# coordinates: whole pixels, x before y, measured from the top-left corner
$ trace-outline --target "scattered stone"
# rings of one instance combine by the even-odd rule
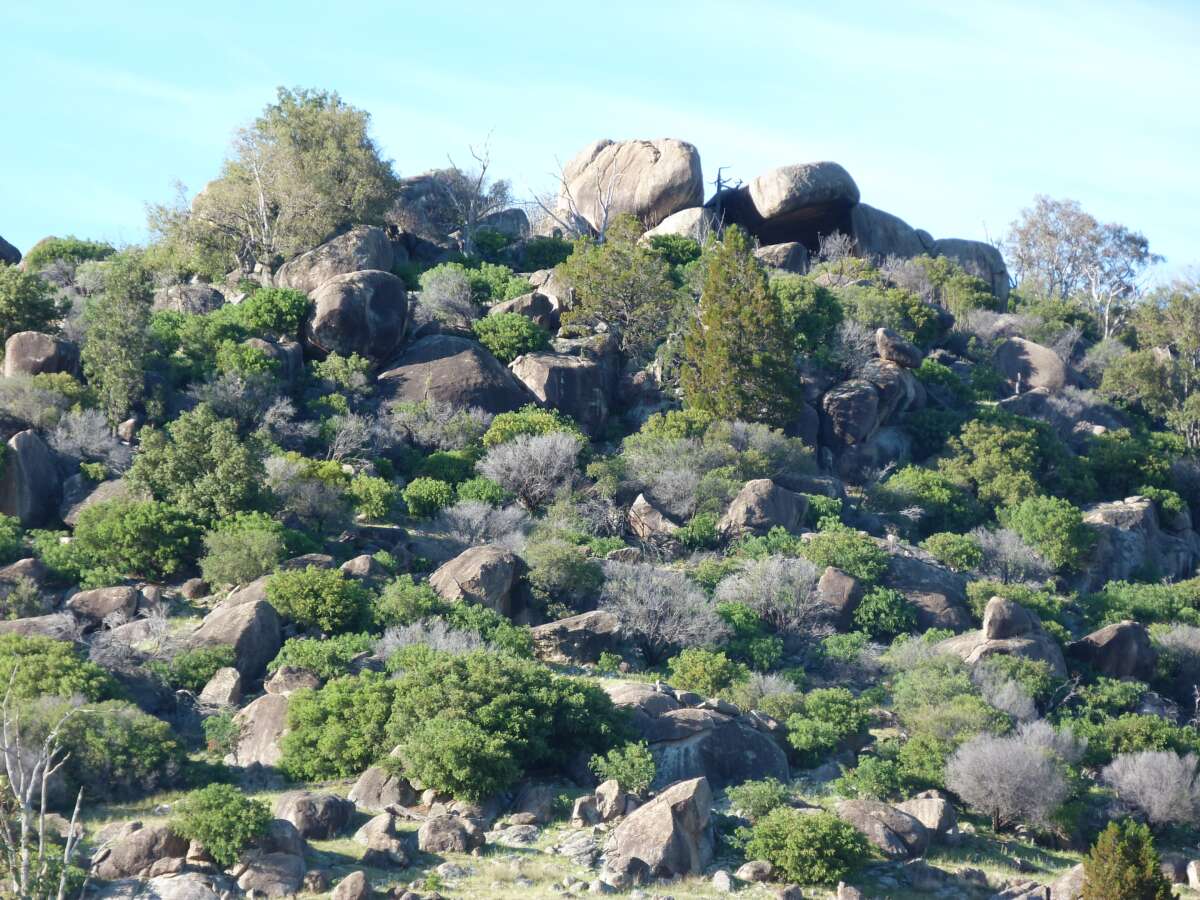
[[[208,614],[189,640],[193,646],[220,644],[232,645],[235,655],[235,665],[245,678],[257,678],[265,670],[266,664],[277,655],[282,643],[281,625],[278,615],[272,606],[264,601],[251,602],[232,605],[228,599]]]
[[[440,567],[429,577],[429,585],[444,599],[452,602],[469,601],[480,604],[507,616],[513,615],[512,594],[523,566],[517,556],[510,551],[496,545],[481,545],[468,549]]]
[[[280,268],[275,277],[276,285],[310,294],[334,278],[366,270],[391,271],[394,261],[394,250],[383,229],[376,227],[360,225],[289,261]]]
[[[712,877],[712,887],[719,893],[732,893],[735,888],[733,879],[728,871],[724,869],[719,869]]]
[[[614,615],[606,611],[595,610],[533,627],[530,631],[538,660],[561,664],[583,664],[598,662],[601,652],[617,650],[620,640],[620,624]]]
[[[606,848],[606,872],[621,877],[634,879],[682,876],[701,873],[713,857],[713,837],[709,822],[712,804],[712,795],[707,780],[702,777],[676,783],[662,791],[652,800],[632,813],[613,831]]]
[[[136,588],[125,586],[117,586],[83,591],[73,594],[66,602],[65,607],[89,627],[99,627],[108,617],[116,615],[126,619],[136,612],[141,594]]]
[[[321,686],[321,679],[315,673],[310,670],[294,666],[286,665],[279,667],[264,684],[265,693],[287,697],[299,690],[306,689],[315,689]]]
[[[457,408],[477,407],[491,414],[513,411],[531,402],[533,398],[511,372],[475,341],[452,335],[432,335],[415,341],[378,376],[379,391],[388,398],[409,402],[433,401]]]
[[[875,343],[877,352],[880,358],[906,368],[914,369],[919,367],[923,359],[923,353],[914,345],[889,328],[880,327],[875,334]]]
[[[644,494],[639,494],[630,507],[627,518],[630,528],[635,535],[643,540],[650,541],[669,537],[680,527],[671,521],[646,498]]]
[[[411,784],[401,776],[391,774],[384,766],[372,766],[361,775],[348,794],[348,798],[359,807],[369,810],[382,810],[391,806],[412,806],[418,798]]]
[[[429,818],[418,829],[418,846],[421,851],[434,853],[451,852],[468,853],[483,846],[485,842],[484,830],[473,820],[463,817],[451,815],[441,815]]]
[[[302,791],[285,794],[278,799],[275,806],[275,816],[294,825],[301,836],[307,839],[327,840],[333,838],[348,825],[355,811],[355,804],[351,801],[332,794]]]
[[[364,872],[359,870],[347,875],[334,889],[331,900],[365,900],[373,896],[372,888]]]
[[[868,800],[849,800],[839,803],[836,809],[837,815],[860,831],[872,845],[879,849],[885,856],[895,859],[907,859],[922,856],[929,845],[929,833],[923,824],[914,817],[885,803]]]
[[[745,863],[735,871],[735,877],[740,880],[753,883],[769,881],[773,873],[773,867],[771,863],[765,860],[752,860]]]
[[[763,535],[778,526],[792,533],[798,529],[807,510],[807,501],[805,497],[780,486],[770,479],[763,478],[748,481],[736,495],[718,525],[718,530],[727,537],[734,538],[747,534]]]
[[[5,343],[3,362],[3,377],[10,378],[22,375],[31,376],[42,374],[66,372],[77,372],[79,365],[79,349],[73,342],[54,336],[34,331],[24,331],[12,334]]]
[[[208,705],[229,707],[238,705],[242,698],[242,680],[241,673],[234,667],[222,667],[216,671],[203,688],[199,696],[200,703]]]
[[[1135,621],[1125,620],[1106,626],[1067,646],[1066,656],[1091,666],[1099,673],[1112,678],[1131,678],[1147,681],[1154,677],[1158,655],[1144,626]]]
[[[176,835],[166,825],[155,825],[144,827],[139,823],[127,823],[112,842],[98,850],[92,860],[96,876],[105,880],[149,876],[156,865],[165,860],[178,860],[182,862],[188,850],[188,841]]]
[[[278,763],[282,755],[281,741],[287,732],[287,697],[267,694],[256,699],[236,714],[233,721],[239,730],[238,742],[228,761],[232,764],[244,767],[255,765],[273,767]]]

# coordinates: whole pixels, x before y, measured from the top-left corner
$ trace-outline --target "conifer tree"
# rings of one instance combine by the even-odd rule
[[[769,289],[767,275],[753,255],[751,241],[742,229],[731,225],[721,241],[710,247],[705,258],[699,313],[685,339],[682,384],[686,405],[728,419],[739,419],[785,425],[796,409],[796,385],[792,363],[792,337],[788,332],[780,302]]]
[[[1159,856],[1154,847],[1149,827],[1127,819],[1124,823],[1111,822],[1101,834],[1084,862],[1085,877],[1081,896],[1083,900],[1172,900],[1174,895],[1170,884],[1161,871]]]

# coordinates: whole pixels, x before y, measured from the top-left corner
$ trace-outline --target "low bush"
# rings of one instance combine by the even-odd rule
[[[830,813],[812,813],[790,808],[778,808],[769,813],[752,827],[744,849],[747,859],[765,859],[789,881],[805,884],[834,885],[865,863],[870,858],[870,848],[865,837],[852,826]]]
[[[304,627],[317,629],[327,634],[335,634],[351,630],[364,624],[367,612],[368,594],[364,588],[338,570],[310,567],[279,572],[269,578],[266,587],[266,599],[284,617]]]
[[[949,532],[942,532],[931,535],[922,542],[920,546],[949,568],[957,572],[967,572],[976,569],[983,560],[983,553],[978,541],[969,535]]]
[[[193,792],[174,805],[170,829],[180,836],[200,843],[223,868],[233,866],[250,843],[266,835],[273,817],[270,808],[264,802],[247,797],[237,786],[224,784],[211,784]]]
[[[656,772],[656,763],[645,741],[629,743],[621,747],[614,748],[607,753],[594,755],[590,760],[589,767],[601,781],[616,780],[622,789],[635,796],[643,796],[653,782]]]
[[[477,338],[499,361],[507,365],[520,355],[546,349],[549,345],[549,334],[544,329],[522,314],[513,312],[508,312],[485,316],[474,323],[473,328]]]
[[[775,809],[787,805],[791,798],[791,792],[788,786],[773,777],[762,780],[748,781],[727,789],[726,794],[729,801],[731,810],[735,810],[754,823],[764,818]]]
[[[454,503],[454,489],[448,482],[426,477],[419,477],[412,480],[404,489],[401,494],[410,515],[419,518],[426,518]]]
[[[67,554],[78,576],[91,586],[109,584],[126,577],[166,581],[195,559],[199,538],[199,529],[188,516],[169,504],[153,501],[131,501],[115,500],[87,507],[80,513]]]
[[[1081,510],[1065,499],[1032,495],[1015,506],[1001,512],[1000,517],[1003,524],[1017,533],[1058,571],[1075,571],[1080,567],[1095,542],[1095,537],[1091,528],[1084,523]]]
[[[72,643],[38,635],[9,634],[0,634],[0,683],[14,700],[30,699],[44,695],[68,698],[79,696],[91,702],[116,696],[117,686],[111,676],[101,667],[87,660]]]
[[[689,647],[668,661],[672,686],[682,690],[695,692],[705,697],[715,697],[736,683],[749,677],[749,672],[745,666],[728,658],[724,652]]]
[[[809,541],[800,545],[800,553],[818,567],[833,566],[865,582],[874,582],[886,572],[889,562],[887,551],[879,548],[870,537],[854,529],[844,526],[839,526],[818,533]]]
[[[232,666],[235,660],[235,654],[232,646],[222,644],[193,648],[176,654],[169,662],[160,664],[156,668],[165,682],[174,689],[191,691],[198,694],[212,677],[220,668]]]
[[[276,656],[268,665],[268,672],[274,672],[284,665],[312,671],[325,681],[349,673],[351,660],[363,653],[372,649],[375,640],[365,633],[348,633],[320,639],[295,637],[287,639]]]
[[[1163,873],[1160,858],[1154,847],[1152,834],[1146,825],[1128,819],[1122,822],[1110,822],[1095,843],[1084,861],[1084,877],[1080,896],[1082,900],[1125,900],[1171,900],[1176,896],[1169,881]]]
[[[811,691],[803,696],[800,709],[786,720],[788,742],[794,749],[805,767],[816,765],[823,757],[865,731],[868,721],[867,705],[845,688],[825,688]]]
[[[485,448],[491,448],[508,442],[519,436],[526,435],[536,436],[560,432],[576,436],[582,440],[584,437],[576,424],[570,418],[555,410],[549,410],[530,404],[517,411],[502,413],[494,418],[483,436],[483,444]]]
[[[287,553],[282,528],[220,527],[208,533],[203,537],[204,553],[200,560],[201,573],[208,584],[215,587],[230,585],[245,584],[271,572]]]
[[[901,592],[890,588],[876,587],[865,594],[853,613],[853,622],[856,628],[866,632],[872,637],[878,639],[890,639],[900,634],[910,632],[917,627],[916,611]]]

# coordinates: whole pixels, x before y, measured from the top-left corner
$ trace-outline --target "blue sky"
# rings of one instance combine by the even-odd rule
[[[467,156],[466,146],[490,134],[494,166],[523,195],[552,186],[555,165],[595,138],[679,137],[698,145],[709,182],[719,165],[745,180],[774,165],[823,159],[840,161],[858,181],[863,199],[941,237],[996,238],[1036,192],[1077,199],[1096,216],[1138,228],[1167,259],[1166,275],[1200,264],[1200,64],[1200,2],[991,2],[872,0],[841,4],[757,0],[572,3],[496,2],[418,3],[213,0],[200,4],[121,2],[108,4],[6,0],[0,32],[0,81],[7,97],[0,151],[0,234],[23,249],[51,232],[130,243],[144,238],[144,203],[170,199],[176,178],[194,192],[216,173],[232,133],[271,100],[279,84],[329,88],[373,114],[374,135],[401,174],[414,174]]]

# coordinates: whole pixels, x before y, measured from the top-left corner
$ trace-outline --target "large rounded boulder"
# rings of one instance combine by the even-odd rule
[[[560,210],[570,211],[571,207],[591,228],[599,230],[607,208],[608,218],[624,213],[633,214],[648,227],[654,227],[672,214],[701,205],[703,201],[703,182],[699,153],[692,144],[673,139],[614,141],[602,138],[587,146],[563,167],[563,180],[566,191],[559,201]]]
[[[390,271],[395,261],[395,252],[383,229],[371,226],[358,226],[285,263],[274,277],[276,285],[310,294],[335,277],[365,270]]]
[[[17,248],[0,236],[0,263],[15,265],[21,263],[22,255]]]
[[[1007,299],[1010,291],[1009,274],[1000,251],[990,244],[979,241],[949,238],[934,241],[931,255],[947,257],[955,261],[969,273],[981,278],[988,283],[994,295],[1001,300]]]
[[[26,430],[13,435],[0,462],[0,513],[18,518],[24,528],[38,528],[48,523],[57,513],[62,493],[60,477],[53,453],[34,430]]]
[[[226,297],[212,285],[200,283],[174,285],[155,291],[152,308],[156,311],[171,311],[189,314],[202,315],[212,312],[225,304]]]
[[[535,399],[511,372],[475,341],[453,335],[433,335],[414,342],[378,376],[381,392],[393,399],[409,402],[431,401],[448,404],[457,408],[477,407],[494,414],[516,410]]]
[[[12,334],[5,343],[3,377],[65,372],[77,372],[79,365],[79,349],[73,342],[54,336],[34,331],[25,331]]]
[[[313,309],[305,326],[305,338],[309,345],[320,354],[336,353],[345,356],[355,353],[377,362],[385,361],[399,348],[404,337],[408,308],[407,292],[402,281],[388,272],[376,270],[364,270],[337,276],[321,285],[312,295]]]

